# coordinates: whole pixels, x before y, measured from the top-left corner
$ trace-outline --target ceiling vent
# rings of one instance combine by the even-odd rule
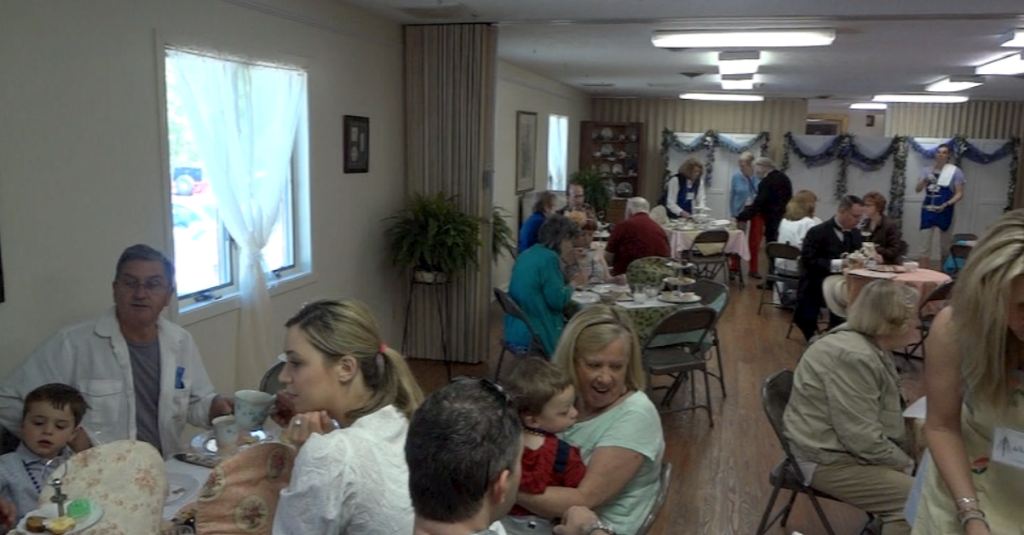
[[[411,17],[425,21],[477,20],[478,15],[471,10],[466,5],[461,4],[443,5],[439,5],[431,7],[414,7],[398,8],[399,11]]]
[[[696,72],[680,72],[681,75],[692,79],[703,75],[706,73]]]
[[[582,87],[603,88],[613,87],[616,85],[613,83],[584,83],[580,85],[584,86]]]

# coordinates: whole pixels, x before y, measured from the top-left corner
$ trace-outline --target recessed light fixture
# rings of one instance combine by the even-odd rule
[[[858,102],[850,105],[849,109],[866,110],[887,110],[887,104],[883,102]]]
[[[957,103],[962,103],[968,101],[968,97],[956,95],[926,95],[904,94],[881,94],[875,96],[872,100],[876,102],[913,103],[946,103],[950,104]]]
[[[819,29],[788,29],[745,30],[733,31],[710,30],[675,31],[661,30],[653,32],[652,41],[654,46],[665,48],[763,48],[786,47],[829,46],[835,39],[835,30],[830,28]]]
[[[991,62],[975,68],[975,73],[979,75],[1014,75],[1024,73],[1024,52],[1020,52]]]
[[[754,88],[754,75],[750,74],[739,74],[729,75],[723,74],[721,77],[721,86],[723,90],[750,90]]]
[[[1024,30],[1020,29],[1016,29],[1008,32],[1000,37],[1000,43],[1002,47],[1024,47]]]
[[[719,73],[723,75],[744,74],[752,74],[757,72],[760,64],[760,52],[756,51],[744,51],[740,52],[723,52],[718,55],[718,61]]]
[[[956,92],[976,87],[983,84],[985,80],[982,76],[951,76],[933,83],[926,87],[926,91],[937,92]]]
[[[758,102],[763,101],[764,97],[759,95],[739,94],[711,93],[684,93],[679,96],[680,99],[712,101],[735,101]]]

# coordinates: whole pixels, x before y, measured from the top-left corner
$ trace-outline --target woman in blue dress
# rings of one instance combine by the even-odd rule
[[[931,248],[935,232],[939,232],[940,252],[940,265],[949,251],[952,244],[952,231],[954,215],[954,205],[962,199],[965,180],[962,171],[955,165],[948,162],[952,151],[950,145],[942,144],[936,151],[934,167],[922,169],[915,191],[919,193],[924,189],[925,195],[922,203],[921,220],[921,245],[919,261],[922,267],[927,267],[931,254]]]
[[[699,193],[700,179],[703,173],[703,165],[695,158],[690,158],[680,166],[678,174],[672,176],[667,180],[659,204],[665,205],[667,213],[670,218],[691,217]]]

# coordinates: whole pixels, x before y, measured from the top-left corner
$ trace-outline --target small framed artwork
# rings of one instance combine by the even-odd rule
[[[533,190],[535,186],[536,158],[537,150],[536,145],[538,124],[537,113],[518,111],[516,126],[516,189],[519,193]]]
[[[846,114],[808,114],[806,121],[805,134],[812,135],[838,135],[848,131],[847,126],[848,118]]]
[[[344,144],[345,152],[344,173],[367,173],[369,169],[369,117],[344,115]]]

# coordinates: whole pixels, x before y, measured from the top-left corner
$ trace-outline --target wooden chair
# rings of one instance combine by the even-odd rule
[[[707,338],[715,323],[717,316],[715,309],[705,306],[689,308],[682,308],[662,319],[652,332],[642,354],[644,367],[649,377],[656,375],[667,375],[674,380],[669,387],[649,387],[650,391],[665,389],[666,393],[661,402],[661,412],[673,412],[705,408],[709,417],[709,425],[713,427],[712,407],[707,366],[711,349],[715,346]],[[690,404],[676,409],[671,408],[672,401],[682,384],[695,371],[701,371],[704,379],[705,398],[703,404],[697,404],[695,388],[691,381],[691,396]],[[659,345],[655,347],[650,343],[660,336],[678,336],[683,338],[670,345]],[[696,340],[685,339],[686,334],[696,334]]]
[[[781,520],[781,526],[785,527],[797,495],[802,493],[807,496],[828,534],[836,535],[819,502],[819,498],[841,501],[804,483],[805,478],[784,434],[783,418],[793,386],[793,371],[786,369],[778,371],[764,381],[762,388],[762,404],[773,430],[783,449],[785,457],[770,473],[769,479],[773,489],[759,525],[756,535],[764,535],[775,522]],[[771,516],[777,498],[782,488],[791,492],[788,502],[777,514]],[[873,516],[869,515],[869,520],[862,533],[866,532],[872,524]]]
[[[500,372],[503,358],[506,352],[509,352],[518,358],[524,358],[531,355],[538,355],[543,357],[549,359],[543,344],[536,333],[526,315],[508,293],[498,288],[494,288],[494,293],[504,313],[518,319],[524,323],[529,331],[531,336],[531,346],[524,351],[517,347],[508,343],[503,336],[501,341],[502,349],[495,371],[494,381],[497,382],[500,376]]]

